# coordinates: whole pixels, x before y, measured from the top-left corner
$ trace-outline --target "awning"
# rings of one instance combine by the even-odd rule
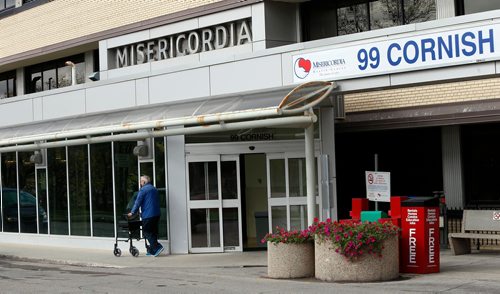
[[[304,114],[305,110],[310,109],[325,99],[335,87],[335,83],[325,82],[310,82],[299,86],[289,92],[290,88],[283,88],[257,93],[247,93],[235,96],[213,98],[171,105],[157,105],[122,111],[32,124],[11,128],[0,129],[0,152],[27,151],[56,147],[125,140],[139,140],[150,137],[224,131],[255,127],[268,127],[291,126],[302,127],[312,123],[316,119],[313,113]],[[163,127],[183,126],[181,128],[164,130]],[[144,130],[144,132],[134,132],[139,130]]]

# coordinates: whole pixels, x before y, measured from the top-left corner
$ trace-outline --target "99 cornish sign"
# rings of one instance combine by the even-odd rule
[[[133,65],[162,60],[225,48],[247,44],[252,42],[251,24],[249,19],[245,19],[228,23],[163,37],[129,45],[113,48],[115,56],[115,64],[109,66],[113,68],[119,68]]]
[[[417,70],[495,60],[500,59],[500,24],[491,25],[455,30],[451,30],[435,33],[421,34],[410,37],[402,38],[389,37],[389,39],[360,45],[349,46],[310,53],[292,56],[295,83],[313,80],[333,80],[362,77],[368,75],[375,75],[406,71]]]

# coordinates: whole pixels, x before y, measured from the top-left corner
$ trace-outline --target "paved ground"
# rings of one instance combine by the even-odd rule
[[[396,281],[373,283],[326,283],[312,279],[278,280],[266,278],[266,252],[253,252],[218,254],[164,255],[156,258],[143,256],[133,257],[126,252],[119,258],[115,257],[110,250],[87,250],[52,247],[20,245],[0,243],[0,293],[129,293],[141,291],[147,293],[308,293],[389,293],[500,293],[500,251],[477,251],[469,255],[453,256],[448,249],[441,252],[441,272],[436,274],[418,275],[403,275]]]

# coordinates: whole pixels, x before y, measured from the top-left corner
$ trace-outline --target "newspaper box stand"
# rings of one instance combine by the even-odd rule
[[[440,264],[439,256],[440,248],[439,225],[439,199],[431,197],[417,197],[406,200],[402,202],[401,225],[401,239],[400,247],[401,251],[400,272],[405,273],[415,273],[422,274],[439,272]]]

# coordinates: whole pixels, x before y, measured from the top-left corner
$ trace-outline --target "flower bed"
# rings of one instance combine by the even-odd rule
[[[311,234],[315,236],[315,278],[330,281],[382,281],[394,279],[399,276],[399,267],[398,228],[391,223],[363,223],[356,221],[333,222],[329,220],[322,222],[316,221],[310,228]]]
[[[268,246],[268,276],[272,278],[301,278],[314,276],[314,247],[311,236],[308,230],[300,231],[287,231],[282,228],[277,228],[277,232],[273,234],[269,233],[262,239],[262,243],[267,242]]]

